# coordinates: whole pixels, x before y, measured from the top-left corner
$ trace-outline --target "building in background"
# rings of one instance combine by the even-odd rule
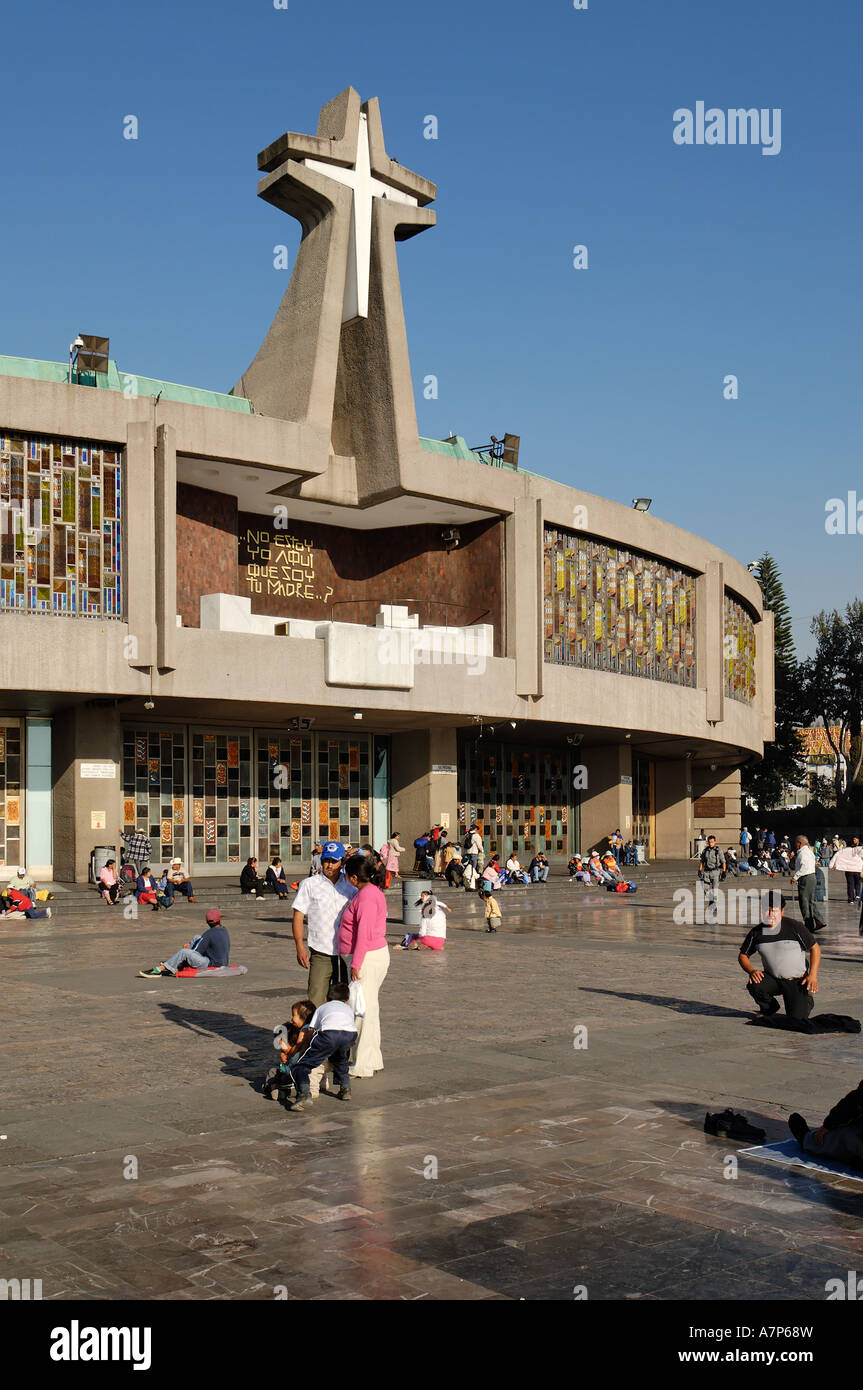
[[[178,853],[196,875],[235,872],[251,853],[305,866],[316,838],[381,842],[394,825],[408,841],[437,821],[459,836],[475,818],[492,848],[564,858],[615,830],[644,842],[649,857],[685,857],[700,827],[732,841],[740,825],[739,768],[773,735],[773,621],[748,570],[716,547],[655,517],[521,469],[513,436],[476,450],[458,435],[439,442],[418,435],[395,245],[434,225],[435,187],[386,156],[378,106],[349,89],[323,108],[316,137],[288,133],[260,155],[260,196],[301,221],[303,236],[288,289],[255,360],[226,395],[119,373],[106,344],[82,339],[69,364],[0,357],[0,642],[6,655],[0,718],[0,861],[64,880],[85,879],[92,848],[117,843],[118,828],[146,830],[159,863]]]

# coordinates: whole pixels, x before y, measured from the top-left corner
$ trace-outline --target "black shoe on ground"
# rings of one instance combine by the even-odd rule
[[[351,1087],[342,1087],[338,1092],[337,1098],[342,1101],[350,1101],[352,1097]]]
[[[712,1114],[708,1112],[705,1117],[704,1130],[709,1134],[716,1136],[724,1134],[728,1138],[735,1140],[755,1142],[763,1141],[766,1136],[766,1131],[750,1124],[743,1115],[726,1108],[724,1112]]]
[[[805,1135],[809,1132],[809,1128],[803,1116],[796,1111],[789,1116],[788,1122],[788,1126],[795,1140],[802,1148]]]
[[[301,1110],[311,1105],[312,1099],[310,1091],[298,1092],[291,1106],[292,1110]]]

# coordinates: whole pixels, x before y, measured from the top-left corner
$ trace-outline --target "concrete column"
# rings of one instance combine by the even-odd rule
[[[449,816],[449,835],[455,839],[457,831],[457,734],[453,727],[392,734],[391,798],[391,826],[398,829],[403,843],[410,844],[420,833]],[[434,771],[434,767],[446,768],[448,771]]]
[[[157,650],[156,664],[161,671],[172,670],[176,668],[176,575],[177,559],[176,536],[176,500],[177,492],[175,430],[163,425],[157,428],[155,456],[155,587]]]
[[[156,531],[154,520],[154,430],[150,421],[137,421],[128,425],[125,465],[125,518],[123,526],[123,540],[125,548],[126,617],[128,628],[127,658],[131,667],[153,667],[156,662],[156,642],[155,619],[156,604],[155,573]]]
[[[525,497],[516,500],[514,512],[505,520],[505,540],[506,655],[515,659],[515,691],[518,696],[541,696],[543,668],[542,639],[542,543],[543,505],[541,500]]]
[[[724,581],[722,562],[709,560],[704,573],[696,580],[696,638],[698,685],[706,691],[706,720],[715,723],[723,721],[724,687],[723,644],[724,630],[723,615]]]
[[[694,833],[692,829],[692,763],[685,759],[664,761],[658,759],[655,763],[655,836],[654,859],[676,859],[688,857]]]
[[[755,627],[756,644],[756,707],[761,712],[763,721],[763,738],[767,743],[775,738],[775,705],[774,613],[769,610],[764,610],[761,621]]]
[[[581,810],[581,838],[582,852],[587,852],[598,844],[619,826],[625,840],[631,836],[633,825],[633,808],[632,761],[631,750],[628,744],[582,748],[581,757],[587,769],[587,787],[582,791]]]
[[[60,882],[87,882],[90,851],[97,845],[115,845],[119,853],[119,828],[122,822],[122,733],[118,709],[109,706],[77,706],[55,717],[53,742],[54,832],[54,878]],[[103,816],[105,829],[94,829],[92,819]],[[112,771],[112,776],[91,776],[97,767],[102,772]]]

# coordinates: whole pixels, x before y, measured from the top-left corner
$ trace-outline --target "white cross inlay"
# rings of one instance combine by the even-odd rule
[[[413,206],[419,206],[416,198],[372,176],[370,166],[367,114],[361,112],[358,133],[357,151],[353,168],[348,168],[309,158],[302,160],[303,165],[353,189],[353,204],[342,322],[348,323],[358,318],[368,318],[369,282],[371,246],[372,197],[384,197]]]

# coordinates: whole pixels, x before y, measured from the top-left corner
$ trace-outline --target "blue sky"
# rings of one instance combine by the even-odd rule
[[[320,105],[348,85],[380,100],[389,154],[439,184],[438,226],[399,249],[420,431],[440,438],[454,429],[474,445],[506,430],[521,434],[523,467],[627,503],[636,495],[652,495],[656,514],[702,535],[747,562],[769,548],[783,571],[801,653],[808,648],[810,615],[863,593],[863,535],[827,536],[824,502],[863,487],[860,456],[861,236],[859,60],[863,23],[860,0],[589,0],[586,12],[563,0],[406,4],[401,0],[289,0],[287,11],[260,0],[72,6],[51,1],[4,14],[3,277],[0,353],[61,360],[77,331],[109,334],[121,370],[227,391],[252,358],[286,286],[286,273],[273,268],[273,245],[299,243],[296,224],[256,198],[256,152],[287,129],[314,132]],[[673,142],[673,112],[702,100],[715,108],[782,108],[782,153],[766,158],[757,147],[679,146]],[[572,269],[575,244],[588,245],[589,270]],[[139,140],[123,140],[123,117],[139,117]],[[422,379],[438,376],[439,400],[423,400]],[[739,400],[722,399],[727,374],[739,378]],[[439,118],[438,140],[422,137],[428,114]]]

